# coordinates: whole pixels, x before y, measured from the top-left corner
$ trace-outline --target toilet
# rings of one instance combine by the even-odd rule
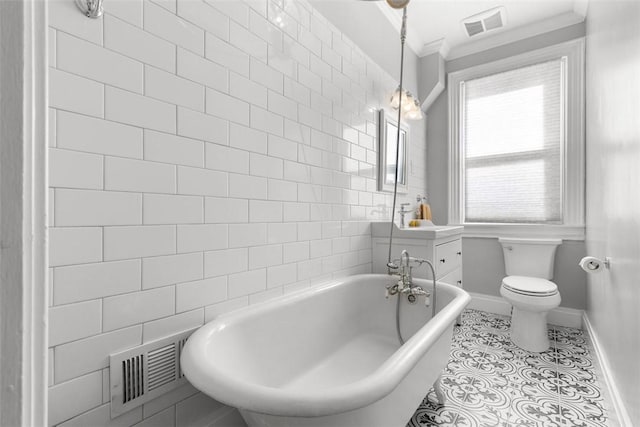
[[[500,295],[513,306],[510,333],[512,342],[520,348],[533,352],[542,352],[547,350],[550,346],[547,334],[547,325],[546,321],[547,313],[560,305],[561,297],[556,284],[552,282],[555,253],[557,248],[561,243],[561,239],[536,239],[498,238],[503,250],[507,277],[503,278],[500,290]]]

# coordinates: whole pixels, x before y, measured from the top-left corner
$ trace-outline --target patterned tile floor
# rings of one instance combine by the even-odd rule
[[[550,325],[548,333],[552,346],[547,352],[533,353],[521,349],[512,344],[509,337],[510,317],[467,309],[463,315],[463,324],[455,329],[449,362],[443,376],[443,388],[446,395],[445,405],[439,405],[432,388],[406,427],[449,426],[499,426],[590,427],[615,425],[609,420],[599,380],[600,372],[592,360],[590,344],[585,333],[578,329]]]

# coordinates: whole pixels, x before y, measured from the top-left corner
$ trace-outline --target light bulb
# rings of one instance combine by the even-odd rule
[[[405,113],[410,111],[414,108],[415,100],[411,94],[411,93],[407,91],[406,96],[403,100],[402,108]]]
[[[398,87],[393,94],[390,100],[390,107],[394,109],[398,109],[399,108],[400,100],[400,88]]]
[[[414,98],[409,111],[405,112],[405,118],[409,120],[420,120],[423,118],[423,114],[418,100]]]
[[[420,110],[418,99],[413,97],[409,91],[403,90],[401,95],[399,86],[391,97],[390,102],[390,107],[397,110],[401,106],[403,115],[407,118],[414,119],[414,117],[418,119],[422,119],[422,114]]]
[[[412,109],[412,110],[408,112],[405,114],[405,118],[408,120],[419,120],[423,118],[421,110],[416,110]]]
[[[392,96],[390,100],[390,104],[391,108],[396,109],[400,108],[400,104],[402,104],[403,111],[407,111],[407,107],[411,108],[411,105],[414,103],[414,99],[411,94],[407,91],[403,89],[402,91],[402,95],[400,95],[400,88],[398,87]]]
[[[402,102],[403,106],[410,105],[412,104],[412,100],[413,98],[409,91],[404,91],[403,94]]]

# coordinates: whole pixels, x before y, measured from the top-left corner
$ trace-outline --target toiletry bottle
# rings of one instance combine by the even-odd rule
[[[432,220],[432,215],[430,206],[427,202],[427,198],[425,195],[422,200],[423,203],[420,206],[421,215],[421,219],[428,220]]]
[[[422,214],[422,207],[421,203],[422,199],[422,196],[418,194],[416,198],[417,203],[415,213],[415,219],[418,220],[423,219]]]

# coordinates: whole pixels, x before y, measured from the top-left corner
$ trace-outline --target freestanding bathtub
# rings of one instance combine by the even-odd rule
[[[431,320],[431,308],[425,308],[423,297],[413,306],[403,297],[401,301],[401,324],[405,344],[400,347],[395,328],[396,295],[385,300],[385,287],[398,279],[385,275],[357,275],[222,315],[198,329],[188,340],[181,358],[181,366],[188,380],[199,390],[221,402],[237,408],[250,427],[305,427],[309,426],[356,427],[400,427],[406,424],[447,363],[455,319],[471,299],[463,289],[437,282],[437,314]],[[414,283],[428,290],[432,289],[431,281],[414,279]]]

